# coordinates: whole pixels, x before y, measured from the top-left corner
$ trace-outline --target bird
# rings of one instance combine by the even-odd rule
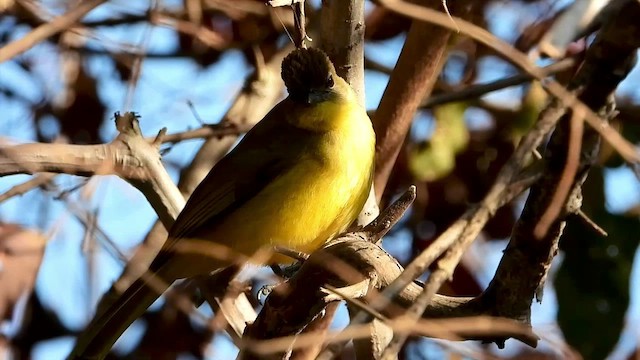
[[[372,184],[375,152],[375,136],[371,121],[350,85],[336,74],[335,68],[326,53],[316,48],[299,48],[288,54],[282,61],[281,73],[288,95],[248,132],[234,148],[214,166],[194,191],[169,231],[166,242],[147,270],[154,280],[152,287],[147,278],[138,278],[102,311],[98,311],[85,329],[79,335],[68,359],[103,359],[118,338],[171,284],[180,279],[209,274],[230,265],[229,257],[214,255],[222,248],[249,258],[261,248],[280,246],[306,253],[311,253],[348,228],[354,221],[365,204]],[[281,264],[293,261],[274,252],[258,265]]]

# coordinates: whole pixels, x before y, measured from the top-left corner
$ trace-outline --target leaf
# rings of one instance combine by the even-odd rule
[[[522,105],[514,119],[511,129],[512,135],[518,138],[518,139],[528,133],[537,120],[540,113],[547,103],[548,97],[544,89],[539,81],[533,81],[522,100]]]
[[[556,276],[554,283],[558,300],[558,323],[567,342],[586,359],[605,359],[618,343],[625,324],[625,316],[630,300],[629,288],[633,263],[639,242],[637,235],[640,231],[640,222],[637,217],[610,213],[605,206],[604,179],[602,168],[593,168],[583,187],[583,211],[610,234],[604,239],[579,220],[573,218],[568,221],[565,231],[560,241],[560,247],[564,254],[564,258]]]
[[[450,103],[434,108],[434,115],[436,127],[432,136],[429,142],[412,149],[409,155],[409,168],[416,178],[422,181],[433,181],[441,178],[449,174],[455,167],[455,156],[467,147],[469,140],[469,133],[465,123],[464,114],[468,106],[466,103]]]

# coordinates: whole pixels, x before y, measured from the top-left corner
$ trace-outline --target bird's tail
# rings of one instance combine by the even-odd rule
[[[84,331],[80,334],[72,351],[68,358],[70,360],[89,359],[96,360],[105,358],[113,345],[123,332],[139,317],[143,315],[145,311],[171,284],[165,281],[160,281],[161,277],[153,276],[150,280],[145,277],[138,279],[121,294],[113,286],[101,300],[96,314]]]

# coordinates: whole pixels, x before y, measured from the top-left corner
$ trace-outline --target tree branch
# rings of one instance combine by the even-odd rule
[[[291,279],[275,288],[267,300],[263,309],[254,323],[247,327],[243,340],[244,346],[242,359],[280,359],[295,340],[296,346],[301,346],[295,336],[327,306],[334,299],[321,289],[325,287],[346,288],[355,284],[366,283],[368,287],[360,299],[368,304],[376,303],[381,295],[377,292],[387,287],[404,271],[396,260],[380,247],[370,240],[378,235],[365,231],[347,234],[329,243],[322,249],[314,252]],[[437,295],[423,313],[423,318],[443,318],[489,314],[490,309],[482,308],[470,298],[458,298]],[[415,302],[423,289],[419,283],[412,282],[379,311],[386,319],[396,317]],[[402,214],[410,204],[402,199],[381,213],[379,219],[397,220]],[[528,329],[514,334],[507,334],[532,345],[538,338]],[[269,342],[265,342],[264,346],[258,346],[257,340],[278,339],[289,342],[278,348],[268,348]],[[469,339],[490,338],[496,334],[481,335],[468,327],[468,332],[459,338]],[[349,340],[348,336],[332,334],[327,343]],[[393,327],[397,323],[385,322],[385,324]]]
[[[457,30],[479,42],[493,50],[515,65],[539,80],[545,79],[544,73],[530,61],[528,57],[505,42],[497,38],[486,30],[458,17],[450,17],[432,9],[399,0],[376,0],[390,10],[402,15],[428,22],[450,30]],[[542,83],[545,89],[565,106],[585,113],[585,121],[599,133],[627,162],[635,164],[640,163],[640,153],[636,150],[635,146],[622,137],[618,132],[596,114],[592,110],[556,81],[550,79]],[[640,39],[632,36],[621,36],[612,43],[624,48],[632,47],[636,48]],[[627,29],[632,32],[637,31],[636,27]],[[634,0],[630,2],[632,6],[638,1]]]
[[[89,12],[108,0],[88,0],[80,3],[77,7],[63,15],[57,17],[52,20],[37,27],[23,37],[0,48],[0,63],[8,60],[28,50],[43,40],[60,32],[65,31]]]
[[[446,58],[447,48],[451,31],[416,18],[412,23],[398,60],[373,119],[374,128],[376,132],[376,172],[374,181],[376,194],[378,201],[382,198],[387,182],[414,117],[415,112],[424,98],[429,96]],[[470,2],[455,2],[454,13],[464,12]],[[426,35],[430,41],[425,42]]]
[[[512,239],[507,249],[491,286],[476,301],[486,301],[485,306],[495,306],[493,315],[506,316],[529,323],[531,301],[536,291],[541,291],[546,275],[557,249],[557,242],[562,233],[565,214],[578,212],[581,202],[580,187],[585,178],[589,167],[596,161],[599,137],[592,127],[582,135],[583,149],[580,153],[580,164],[567,175],[564,169],[570,166],[571,159],[568,153],[576,153],[575,142],[570,142],[571,127],[568,113],[559,124],[547,148],[544,175],[530,191],[528,203],[514,229]],[[621,48],[619,38],[631,31],[640,32],[634,22],[640,14],[640,2],[631,2],[622,9],[627,13],[616,18],[615,25],[611,22],[599,35],[587,52],[585,61],[569,86],[570,91],[579,94],[578,101],[589,106],[596,111],[605,111],[608,99],[618,85],[627,75],[635,62],[635,52],[640,43],[632,44],[627,42]],[[486,220],[482,224],[472,223],[464,229],[460,238],[441,258],[432,272],[422,293],[408,311],[406,317],[416,319],[420,316],[444,281],[450,278],[462,255],[477,235]],[[536,241],[536,226],[554,200],[556,190],[568,175],[570,179],[571,196],[567,199],[566,192],[563,197],[563,215],[550,221],[542,240]],[[524,156],[535,148],[522,146],[540,143],[542,136],[532,136],[533,130],[522,140],[521,145],[498,175],[498,180],[487,196],[504,196],[496,191],[499,180],[525,162]],[[396,356],[407,335],[397,334],[383,355],[382,359],[390,359]],[[553,111],[543,111],[537,125],[546,124],[548,129],[558,121],[558,115],[564,114]],[[582,107],[575,107],[573,112],[578,119],[583,115]],[[492,216],[493,212],[484,210],[483,220]]]
[[[473,85],[458,91],[438,94],[424,99],[420,107],[423,108],[429,108],[446,103],[478,98],[491,92],[518,85],[528,82],[534,79],[530,74],[522,73],[510,77],[483,84]],[[576,65],[576,59],[572,58],[566,58],[540,69],[547,76],[551,76],[563,71],[570,69]]]
[[[116,114],[116,121],[119,133],[115,140],[108,144],[94,145],[47,144],[39,143],[15,145],[0,149],[0,176],[23,173],[32,174],[38,172],[46,172],[72,174],[84,176],[103,175],[117,175],[128,181],[142,192],[150,203],[165,226],[170,226],[184,204],[184,199],[177,190],[162,164],[158,150],[165,130],[161,131],[155,141],[150,143],[142,137],[136,115],[126,112],[123,116]]]

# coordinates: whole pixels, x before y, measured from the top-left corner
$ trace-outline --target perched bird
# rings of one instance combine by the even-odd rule
[[[278,245],[309,253],[321,247],[324,243],[345,230],[356,218],[366,201],[372,181],[375,145],[375,137],[370,120],[350,86],[336,74],[335,68],[324,52],[314,48],[293,50],[283,61],[281,74],[289,95],[272,109],[242,140],[231,152],[218,162],[195,190],[176,220],[161,251],[151,264],[148,272],[158,279],[151,284],[143,278],[137,280],[103,311],[99,311],[77,340],[69,359],[103,359],[117,339],[175,280],[209,273],[230,265],[229,259],[211,255],[223,247],[248,256],[265,247]],[[275,254],[267,262],[275,263],[291,261]]]

